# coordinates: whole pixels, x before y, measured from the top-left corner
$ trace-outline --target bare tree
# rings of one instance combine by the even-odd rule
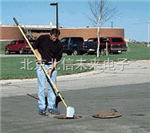
[[[97,57],[99,57],[100,53],[99,54],[100,48],[100,38],[99,40],[100,34],[100,29],[103,24],[115,16],[116,12],[117,12],[116,7],[114,7],[112,8],[108,2],[108,0],[92,0],[87,3],[89,3],[89,7],[92,14],[92,18],[89,18],[92,22],[94,26],[97,26],[97,34],[98,42],[97,53]]]

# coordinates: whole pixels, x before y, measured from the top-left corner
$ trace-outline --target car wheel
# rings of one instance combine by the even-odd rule
[[[19,54],[23,54],[24,52],[23,48],[20,48],[19,50]]]
[[[6,49],[5,52],[5,54],[9,54],[10,53],[8,49]]]
[[[28,53],[31,54],[33,53],[32,50],[29,50]]]
[[[102,49],[100,50],[100,54],[104,56],[105,55],[105,51],[106,50]]]
[[[73,51],[73,55],[78,55],[79,53],[77,49],[74,49]]]
[[[67,52],[67,55],[72,55],[72,52]]]
[[[113,52],[111,51],[109,51],[109,54],[113,54]]]

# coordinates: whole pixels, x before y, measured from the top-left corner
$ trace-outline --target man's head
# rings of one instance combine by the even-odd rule
[[[50,38],[52,41],[56,41],[56,40],[59,36],[60,35],[60,31],[59,30],[54,28],[55,29],[51,29],[50,32]]]

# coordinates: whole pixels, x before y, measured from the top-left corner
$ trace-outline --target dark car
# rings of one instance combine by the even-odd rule
[[[5,54],[9,54],[11,52],[18,52],[16,53],[23,54],[25,52],[30,52],[31,53],[32,52],[29,46],[26,41],[27,40],[15,40],[11,41],[8,45],[5,46]],[[29,40],[32,46],[32,44],[33,44],[35,40]]]
[[[71,55],[71,54],[75,55],[82,54],[86,53],[86,50],[84,48],[84,39],[81,37],[65,37],[60,40],[63,45],[63,53],[67,53],[67,55]]]

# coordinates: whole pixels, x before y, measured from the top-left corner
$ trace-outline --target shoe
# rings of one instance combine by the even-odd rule
[[[56,108],[50,108],[52,109],[48,109],[48,112],[53,115],[60,115],[61,114],[59,110]]]
[[[39,115],[46,116],[48,116],[48,113],[44,110],[40,109],[39,111]]]

